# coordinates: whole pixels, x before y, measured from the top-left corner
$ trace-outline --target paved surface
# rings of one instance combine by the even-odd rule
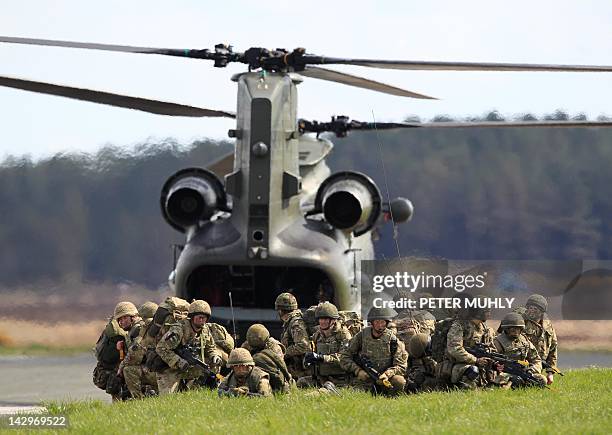
[[[95,366],[95,359],[93,355],[85,354],[75,356],[63,357],[59,356],[39,357],[11,356],[0,356],[0,407],[16,406],[39,405],[41,401],[62,401],[90,399],[109,401],[109,396],[92,384],[92,373]]]

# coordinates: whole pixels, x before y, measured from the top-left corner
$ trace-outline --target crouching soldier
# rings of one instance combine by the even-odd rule
[[[559,372],[557,368],[557,338],[555,330],[551,322],[546,313],[548,306],[547,300],[544,296],[537,294],[533,294],[527,299],[525,307],[517,310],[523,317],[525,321],[525,328],[523,333],[528,340],[534,345],[538,352],[545,370],[547,384],[552,384],[554,379],[553,375]]]
[[[127,351],[126,355],[120,366],[119,371],[123,377],[132,397],[140,399],[144,397],[158,394],[156,373],[150,371],[145,367],[144,362],[147,349],[143,344],[143,340],[153,321],[153,317],[158,308],[157,304],[149,301],[140,306],[138,310],[141,320],[131,329],[126,341]]]
[[[474,307],[464,310],[459,319],[453,321],[447,335],[446,352],[444,360],[440,366],[439,373],[440,378],[445,381],[449,380],[452,385],[462,388],[471,389],[488,385],[495,376],[495,370],[492,359],[484,357],[478,357],[465,350],[479,344],[492,351],[494,334],[493,330],[485,323],[490,317],[490,309]],[[485,297],[477,297],[478,300]]]
[[[298,308],[297,299],[290,293],[286,292],[279,295],[275,302],[275,309],[283,323],[281,337],[281,342],[285,348],[285,361],[290,373],[294,379],[298,379],[306,374],[303,364],[303,359],[305,354],[310,351],[308,329],[301,312]]]
[[[269,332],[265,326],[261,324],[254,324],[249,327],[246,334],[246,342],[241,346],[251,353],[256,367],[260,368],[269,375],[269,382],[273,392],[277,392],[288,393],[294,383],[291,375],[288,370],[284,360],[282,346],[278,341],[271,337]]]
[[[403,391],[406,383],[404,376],[407,364],[407,353],[404,345],[387,327],[392,318],[396,315],[395,311],[389,308],[372,308],[369,312],[367,318],[371,325],[358,332],[350,341],[348,347],[341,350],[340,365],[346,371],[355,375],[351,385],[356,388],[391,395],[397,395]]]
[[[120,364],[125,356],[126,344],[126,339],[131,328],[139,319],[137,310],[134,304],[130,302],[124,301],[118,303],[115,308],[113,316],[110,320],[97,342],[95,349],[97,360],[98,361],[93,373],[93,381],[96,386],[104,390],[111,395],[113,401],[121,400],[129,397],[129,392],[125,386],[122,378],[117,374]]]
[[[340,316],[335,305],[329,302],[323,302],[315,308],[315,317],[319,327],[313,335],[311,343],[313,347],[312,351],[305,354],[304,363],[312,369],[312,375],[299,378],[297,382],[298,387],[322,387],[330,382],[336,387],[348,386],[351,381],[351,374],[346,372],[340,365],[340,351],[348,347],[351,336],[347,328],[339,322]],[[319,390],[325,393],[331,392],[329,387]]]
[[[186,360],[177,354],[186,346],[193,350],[196,358],[210,359],[212,365],[218,367],[222,361],[220,356],[216,349],[214,341],[206,324],[207,316],[205,312],[209,306],[205,301],[195,300],[189,305],[188,317],[173,325],[169,329],[162,337],[156,347],[156,352],[169,367],[162,371],[157,373],[157,378],[160,395],[177,392],[180,381],[184,380],[187,388],[191,388],[195,380],[207,374],[200,366],[191,364]]]
[[[215,344],[218,353],[222,360],[222,366],[225,366],[228,360],[229,354],[235,345],[234,340],[225,327],[216,323],[208,322],[211,316],[212,312],[210,305],[205,301],[200,301],[202,305],[201,309],[206,318],[205,322],[209,330]],[[210,361],[205,361],[208,363],[213,363]]]
[[[247,349],[241,348],[236,348],[230,352],[227,366],[233,371],[222,381],[218,388],[219,397],[228,396],[272,397],[272,391],[269,381],[269,375],[264,371],[256,366],[250,353]]]
[[[412,393],[434,390],[437,386],[437,363],[431,355],[431,336],[426,333],[420,333],[413,336],[410,340],[408,346],[408,358],[406,382],[406,393]]]
[[[546,384],[546,379],[541,374],[542,369],[541,360],[535,347],[522,333],[525,327],[525,322],[522,316],[517,313],[509,313],[504,316],[498,329],[498,334],[493,343],[498,353],[502,354],[509,359],[517,361],[526,361],[529,365],[524,368],[525,372],[531,374],[534,381],[542,385]],[[494,382],[506,387],[515,387],[526,386],[525,382],[520,376],[501,372]]]

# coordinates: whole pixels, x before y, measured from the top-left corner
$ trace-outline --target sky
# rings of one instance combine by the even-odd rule
[[[314,1],[282,4],[274,1],[238,2],[107,0],[92,3],[74,0],[23,0],[0,5],[0,34],[11,36],[171,48],[212,48],[217,42],[231,43],[238,52],[255,46],[288,48],[305,47],[309,53],[337,57],[448,61],[473,61],[612,65],[612,3],[601,0],[514,1],[510,2],[440,0],[433,2]],[[539,116],[561,109],[573,114],[584,113],[592,119],[601,114],[612,115],[612,73],[424,72],[383,70],[346,66],[333,68],[441,98],[437,102],[391,96],[308,78],[299,86],[299,117],[324,121],[332,115],[346,115],[358,120],[398,121],[411,114],[427,119],[442,113],[457,117],[480,115],[494,109],[505,115],[532,113]],[[107,144],[130,148],[139,143],[174,138],[183,145],[204,137],[223,139],[235,122],[228,119],[192,119],[161,116],[0,87],[0,117],[1,121],[0,160],[10,155],[28,155],[34,159],[46,158],[60,152],[93,152]],[[0,44],[0,75],[63,84],[216,109],[236,110],[235,84],[230,80],[231,75],[245,70],[242,64],[222,69],[213,68],[211,62],[160,56],[6,44]]]

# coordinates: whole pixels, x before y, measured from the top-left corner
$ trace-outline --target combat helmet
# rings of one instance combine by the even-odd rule
[[[324,318],[339,319],[340,317],[336,306],[330,302],[323,302],[318,305],[315,310],[315,319]]]
[[[505,315],[501,321],[500,325],[497,332],[502,332],[505,328],[516,327],[525,328],[525,322],[522,315],[516,312],[512,312]]]
[[[537,294],[533,294],[528,298],[525,305],[527,306],[529,305],[533,305],[539,308],[544,312],[547,312],[548,304],[548,303],[545,297],[541,295]]]
[[[262,324],[252,324],[248,329],[246,334],[246,338],[248,343],[251,348],[256,349],[262,349],[270,336],[268,329]]]
[[[199,314],[203,314],[209,317],[211,316],[211,310],[210,306],[206,301],[202,300],[195,300],[189,305],[188,314],[191,318],[192,317]]]
[[[244,348],[234,348],[230,353],[227,364],[226,363],[227,367],[232,367],[238,365],[243,365],[254,366],[255,364],[250,352]]]
[[[114,314],[113,315],[114,319],[118,319],[124,316],[137,316],[139,315],[138,311],[136,307],[132,302],[126,301],[122,301],[117,304],[114,310]]]
[[[151,301],[147,301],[138,308],[138,312],[141,318],[146,319],[154,318],[153,317],[158,308],[157,304]]]
[[[297,301],[294,295],[288,292],[285,292],[278,295],[275,301],[275,310],[292,311],[297,309],[298,307]]]
[[[367,322],[371,322],[374,320],[385,320],[389,322],[395,317],[397,316],[397,312],[394,309],[386,307],[384,308],[380,308],[372,307],[368,313],[367,318]]]
[[[408,345],[409,355],[415,358],[420,358],[424,356],[431,344],[431,338],[428,334],[420,333],[411,337]]]

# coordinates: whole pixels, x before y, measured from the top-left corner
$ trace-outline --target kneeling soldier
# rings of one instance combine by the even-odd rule
[[[437,362],[431,357],[431,338],[429,334],[425,333],[419,333],[411,337],[408,346],[409,353],[406,380],[406,392],[411,393],[434,390],[437,386]]]
[[[297,382],[298,387],[321,387],[329,381],[335,386],[349,386],[352,377],[340,365],[340,351],[348,347],[351,336],[350,331],[339,322],[340,317],[336,306],[328,301],[318,305],[315,310],[315,317],[318,322],[319,327],[313,335],[312,340],[313,351],[305,354],[304,362],[312,368],[312,375],[299,378]],[[330,391],[325,388],[325,392]]]
[[[404,376],[407,364],[407,355],[404,344],[387,327],[392,318],[396,315],[395,311],[389,308],[372,308],[369,312],[367,318],[371,325],[358,332],[349,342],[349,346],[341,351],[340,365],[346,371],[355,375],[352,385],[358,389],[369,390],[386,394],[396,395],[403,391],[406,383]]]
[[[251,352],[256,367],[260,368],[268,374],[271,387],[274,392],[289,392],[291,387],[294,382],[285,363],[282,346],[278,341],[271,337],[269,332],[265,326],[261,324],[254,324],[249,327],[246,334],[247,341],[241,346]]]
[[[493,343],[497,351],[510,359],[518,361],[525,361],[530,365],[524,369],[533,375],[533,377],[543,385],[546,381],[545,377],[541,375],[542,368],[541,359],[535,347],[522,333],[525,328],[525,322],[522,316],[517,313],[508,313],[502,320],[496,337]],[[509,375],[506,373],[501,373],[496,380],[496,383],[514,387],[520,386],[524,386],[524,381],[518,376]]]
[[[185,345],[197,350],[197,358],[209,359],[212,365],[218,367],[222,361],[209,330],[205,324],[207,319],[206,310],[210,309],[207,303],[201,300],[195,300],[189,305],[188,317],[173,325],[169,329],[160,340],[156,347],[156,351],[169,368],[157,374],[157,378],[160,395],[176,392],[181,380],[185,380],[188,388],[192,386],[195,379],[199,378],[205,374],[202,368],[198,366],[192,366],[175,352]]]
[[[219,396],[251,396],[272,397],[272,391],[269,381],[269,375],[261,369],[256,366],[250,353],[247,349],[241,348],[236,348],[230,353],[227,365],[232,371],[222,382],[219,386],[218,391]]]

